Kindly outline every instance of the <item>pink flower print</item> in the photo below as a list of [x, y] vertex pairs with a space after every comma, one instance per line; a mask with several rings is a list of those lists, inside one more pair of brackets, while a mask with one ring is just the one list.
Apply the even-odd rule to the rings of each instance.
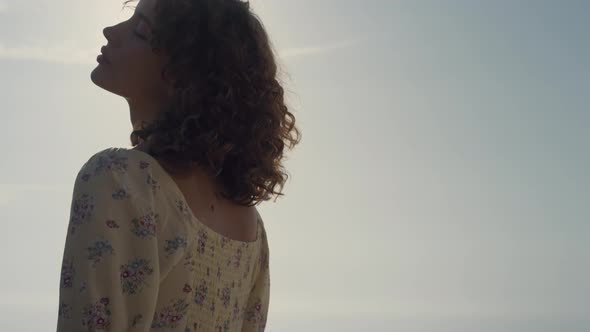
[[86, 327], [88, 331], [92, 331], [104, 329], [108, 329], [110, 326], [110, 320], [111, 312], [108, 306], [109, 303], [108, 298], [103, 298], [96, 302], [88, 305], [83, 308], [82, 315], [82, 325]]
[[188, 293], [190, 293], [192, 290], [191, 286], [187, 284], [185, 284], [183, 288], [183, 292]]
[[157, 222], [159, 218], [159, 214], [154, 214], [154, 211], [147, 214], [138, 218], [133, 218], [132, 223], [133, 227], [131, 231], [136, 235], [142, 238], [147, 238], [155, 236], [157, 227]]
[[100, 262], [106, 253], [113, 255], [114, 251], [111, 245], [108, 240], [100, 240], [94, 242], [93, 246], [87, 247], [88, 253], [88, 259], [92, 261], [92, 267], [96, 267], [96, 264]]
[[153, 318], [151, 328], [160, 328], [164, 327], [171, 328], [175, 328], [186, 313], [188, 307], [188, 303], [183, 299], [178, 299], [166, 306], [159, 311], [155, 312]]
[[144, 169], [148, 167], [150, 163], [146, 161], [141, 160], [139, 163], [139, 168], [143, 170]]
[[107, 227], [112, 228], [120, 228], [120, 227], [116, 222], [115, 220], [106, 220], [105, 222], [107, 226]]
[[266, 320], [265, 319], [264, 315], [261, 310], [262, 308], [261, 300], [259, 299], [254, 303], [250, 306], [251, 307], [246, 308], [245, 317], [246, 320], [254, 322], [262, 323]]
[[135, 294], [140, 292], [146, 284], [146, 280], [148, 276], [152, 275], [153, 269], [150, 265], [150, 261], [141, 258], [137, 258], [127, 264], [121, 265], [120, 270], [120, 279], [123, 293], [130, 294]]

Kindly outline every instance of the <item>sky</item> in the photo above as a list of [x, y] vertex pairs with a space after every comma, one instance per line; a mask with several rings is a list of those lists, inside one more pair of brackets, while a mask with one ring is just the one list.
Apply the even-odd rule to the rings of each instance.
[[[273, 42], [289, 106], [302, 133], [302, 142], [286, 155], [285, 165], [289, 175], [282, 197], [258, 205], [270, 242], [271, 300], [268, 324], [269, 331], [495, 331], [590, 331], [590, 247], [590, 189], [589, 116], [590, 60], [590, 2], [581, 0], [448, 1], [252, 0], [252, 6], [263, 22]], [[126, 101], [95, 86], [89, 79], [102, 45], [107, 44], [101, 29], [130, 17], [132, 9], [121, 10], [122, 1], [0, 0], [0, 148], [5, 156], [0, 164], [0, 214], [5, 226], [0, 254], [5, 272], [0, 275], [0, 330], [33, 331], [55, 329], [61, 260], [75, 175], [91, 154], [109, 147], [129, 147], [131, 125]]]

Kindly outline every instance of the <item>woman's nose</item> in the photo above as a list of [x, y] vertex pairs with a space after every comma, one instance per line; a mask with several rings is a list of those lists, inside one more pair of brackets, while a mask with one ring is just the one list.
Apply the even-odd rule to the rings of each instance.
[[103, 30], [103, 34], [108, 41], [110, 41], [111, 35], [111, 27], [105, 27]]

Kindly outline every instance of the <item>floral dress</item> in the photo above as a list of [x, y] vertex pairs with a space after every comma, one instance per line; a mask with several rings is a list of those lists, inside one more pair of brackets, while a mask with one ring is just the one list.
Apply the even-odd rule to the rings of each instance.
[[259, 213], [257, 239], [250, 242], [230, 239], [204, 225], [192, 214], [182, 193], [174, 181], [155, 159], [145, 152], [123, 148], [108, 148], [93, 155], [82, 167], [76, 177], [63, 255], [60, 281], [57, 332], [88, 331], [264, 331], [269, 307], [270, 283], [268, 242], [263, 222]]

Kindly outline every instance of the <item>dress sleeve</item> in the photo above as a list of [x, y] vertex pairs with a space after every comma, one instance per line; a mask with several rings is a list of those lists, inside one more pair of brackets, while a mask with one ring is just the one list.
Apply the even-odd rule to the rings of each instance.
[[265, 330], [268, 316], [270, 296], [270, 279], [269, 256], [269, 247], [266, 232], [263, 227], [260, 254], [256, 270], [255, 269], [256, 275], [246, 306], [245, 316], [242, 326], [242, 332], [262, 332]]
[[132, 164], [119, 164], [119, 168], [111, 164], [104, 164], [105, 159], [95, 158], [95, 162], [88, 161], [79, 172], [74, 186], [68, 226], [62, 261], [59, 295], [57, 332], [84, 331], [149, 331], [156, 307], [160, 281], [179, 259], [180, 255], [165, 255], [163, 248], [165, 240], [174, 236], [174, 232], [166, 223], [166, 208], [159, 208], [154, 196], [154, 188], [142, 180], [150, 176], [134, 169]]

